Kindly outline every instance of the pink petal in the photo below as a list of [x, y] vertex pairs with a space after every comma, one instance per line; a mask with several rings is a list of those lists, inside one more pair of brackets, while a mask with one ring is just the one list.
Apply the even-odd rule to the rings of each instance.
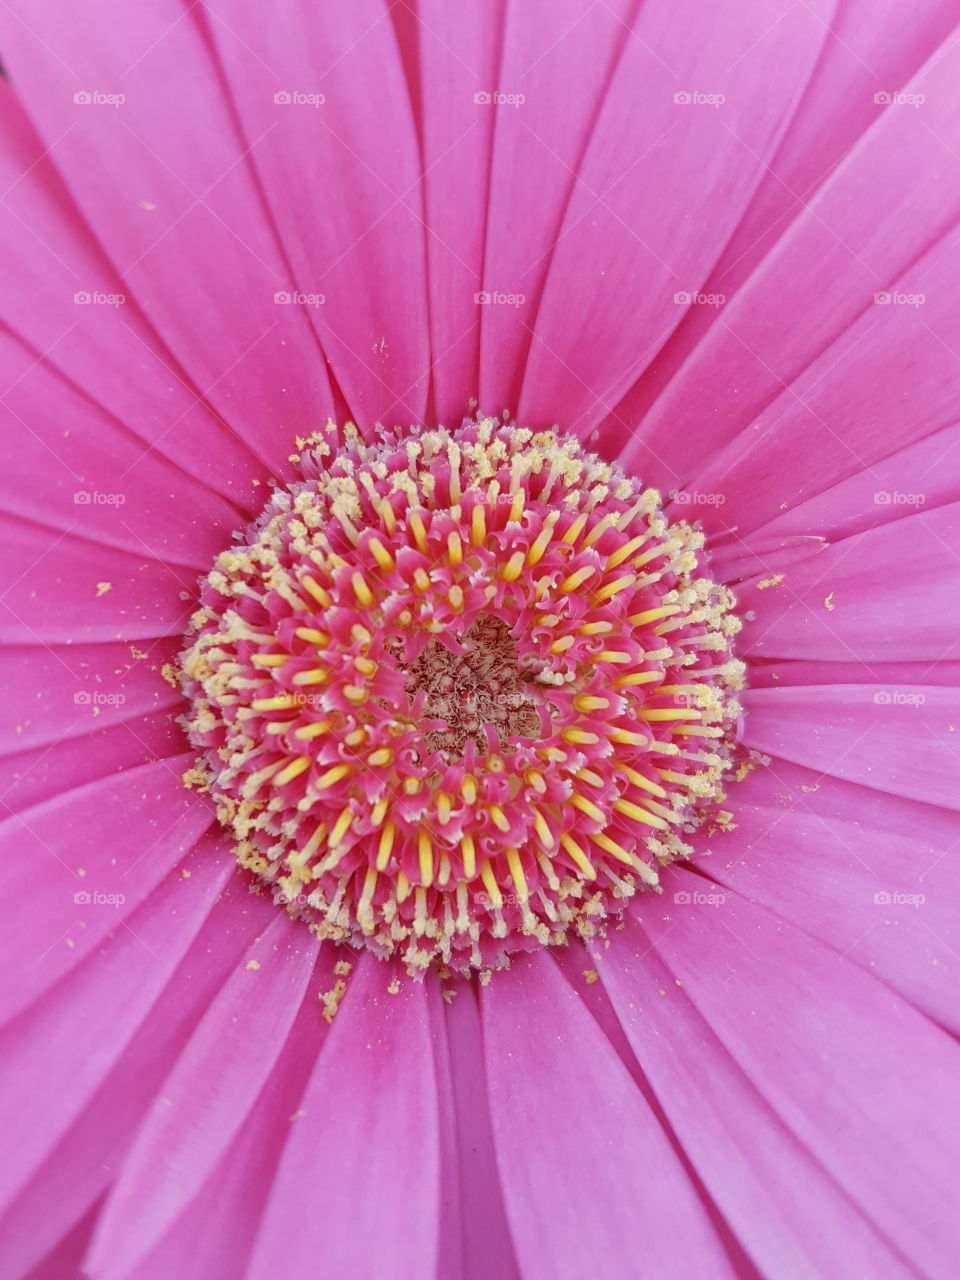
[[957, 560], [952, 552], [960, 527], [960, 502], [912, 516], [839, 541], [817, 555], [788, 570], [783, 583], [774, 590], [743, 584], [737, 590], [741, 611], [754, 611], [756, 618], [746, 624], [739, 645], [741, 653], [759, 657], [782, 657], [873, 662], [940, 660], [952, 652], [960, 624], [960, 592], [956, 588]]
[[397, 995], [387, 992], [392, 970], [368, 954], [359, 957], [299, 1108], [305, 1113], [292, 1128], [266, 1208], [249, 1272], [250, 1280], [273, 1280], [277, 1275], [308, 1275], [320, 1257], [330, 1275], [364, 1272], [383, 1280], [436, 1273], [440, 1192], [439, 1175], [437, 1093], [430, 1002], [439, 999], [433, 982], [402, 981]]
[[[637, 377], [684, 315], [677, 292], [697, 293], [750, 201], [787, 127], [825, 38], [829, 6], [747, 3], [705, 14], [701, 5], [659, 2], [642, 5], [603, 100], [564, 220], [535, 324], [518, 416], [540, 425], [560, 421], [585, 432], [597, 425]], [[725, 95], [722, 105], [677, 101], [676, 94]], [[642, 111], [637, 111], [637, 84], [643, 84]]]
[[[113, 0], [101, 4], [95, 26], [79, 11], [63, 12], [55, 0], [37, 0], [25, 26], [10, 9], [0, 12], [0, 34], [13, 83], [69, 190], [136, 304], [143, 307], [174, 361], [154, 376], [183, 376], [270, 470], [284, 471], [294, 436], [314, 429], [333, 408], [325, 371], [307, 320], [300, 307], [274, 304], [274, 292], [289, 286], [288, 271], [247, 156], [258, 137], [243, 138], [237, 130], [198, 14], [186, 14], [176, 0], [161, 0], [143, 14]], [[74, 101], [73, 92], [125, 95], [119, 105]], [[65, 63], [74, 75], [64, 82]]]
[[[959, 1148], [953, 1082], [960, 1064], [960, 1046], [888, 989], [836, 952], [733, 894], [721, 904], [669, 903], [644, 911], [642, 932], [631, 919], [624, 935], [614, 935], [610, 956], [623, 962], [652, 943], [682, 988], [672, 998], [693, 1004], [715, 1036], [785, 1125], [844, 1189], [848, 1197], [923, 1275], [949, 1274], [960, 1243], [960, 1230], [949, 1176]], [[671, 872], [672, 889], [692, 895], [710, 884], [699, 875], [679, 867]], [[713, 1054], [706, 1052], [702, 1065], [709, 1072]]]
[[[250, 0], [225, 0], [209, 28], [252, 150], [250, 155], [282, 238], [289, 267], [277, 288], [322, 296], [322, 302], [291, 309], [306, 313], [353, 414], [360, 425], [421, 421], [425, 405], [429, 356], [421, 163], [409, 95], [387, 6], [379, 0], [357, 0], [349, 6], [290, 5], [279, 24]], [[323, 95], [324, 102], [276, 101], [276, 95]]]
[[318, 943], [303, 926], [279, 912], [262, 936], [256, 939], [211, 1006], [162, 1089], [160, 1098], [143, 1124], [100, 1219], [89, 1260], [89, 1267], [105, 1279], [128, 1276], [188, 1205], [238, 1133], [277, 1062], [304, 995], [314, 964]]
[[518, 960], [509, 973], [498, 973], [483, 993], [484, 1038], [497, 1159], [506, 1208], [522, 1275], [631, 1276], [641, 1257], [644, 1277], [689, 1275], [732, 1276], [734, 1272], [699, 1197], [667, 1137], [633, 1079], [548, 954]]

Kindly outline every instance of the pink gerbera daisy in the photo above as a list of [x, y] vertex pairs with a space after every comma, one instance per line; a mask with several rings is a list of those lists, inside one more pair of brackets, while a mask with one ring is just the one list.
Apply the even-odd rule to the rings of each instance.
[[375, 0], [264, 12], [244, 2], [18, 3], [1, 6], [3, 154], [5, 522], [9, 564], [0, 617], [6, 690], [0, 1096], [0, 1247], [4, 1277], [215, 1280], [327, 1277], [947, 1277], [956, 1270], [957, 1047], [957, 442], [960, 151], [955, 7], [926, 0], [905, 16], [887, 0], [755, 0], [713, 8], [632, 0], [481, 5]]

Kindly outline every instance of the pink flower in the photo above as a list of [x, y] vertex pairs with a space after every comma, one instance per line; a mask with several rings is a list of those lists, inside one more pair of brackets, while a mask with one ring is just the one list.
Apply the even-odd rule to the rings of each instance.
[[10, 1277], [140, 1280], [300, 1277], [950, 1276], [960, 1247], [951, 1178], [957, 1155], [957, 638], [958, 151], [953, 6], [839, 3], [445, 5], [434, 1], [258, 8], [239, 3], [70, 6], [35, 0], [1, 8], [5, 281], [4, 500], [9, 572], [0, 620], [7, 691], [0, 1077], [0, 1250]]

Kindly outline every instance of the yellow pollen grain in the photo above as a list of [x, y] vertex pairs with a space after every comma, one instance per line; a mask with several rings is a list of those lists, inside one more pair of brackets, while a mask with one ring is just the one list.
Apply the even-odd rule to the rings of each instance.
[[481, 879], [495, 908], [500, 909], [503, 905], [503, 896], [489, 858], [484, 858], [481, 867]]
[[332, 608], [332, 599], [328, 592], [309, 574], [305, 574], [302, 580], [302, 584], [313, 598], [325, 608]]
[[564, 578], [559, 584], [559, 590], [567, 593], [576, 591], [579, 587], [597, 572], [597, 567], [593, 565], [586, 565]]
[[524, 567], [525, 561], [525, 557], [524, 553], [519, 551], [514, 553], [503, 567], [500, 575], [503, 581], [510, 583], [518, 579]]
[[273, 777], [273, 784], [280, 787], [291, 781], [310, 768], [311, 758], [306, 756], [300, 756], [294, 760], [282, 770]]
[[376, 868], [380, 872], [386, 870], [390, 859], [397, 829], [394, 821], [387, 821], [383, 827], [379, 838]]
[[396, 563], [392, 555], [378, 538], [375, 537], [370, 539], [367, 545], [372, 553], [379, 567], [385, 572], [391, 572], [395, 567]]
[[596, 871], [583, 849], [575, 839], [564, 831], [559, 837], [561, 845], [584, 877], [590, 879], [596, 879]]
[[529, 890], [520, 859], [518, 850], [514, 848], [506, 848], [506, 854], [507, 862], [516, 892], [519, 898], [526, 900], [529, 896]]
[[420, 878], [424, 886], [428, 887], [433, 884], [434, 874], [434, 853], [432, 840], [428, 832], [421, 831], [418, 835], [418, 855]]

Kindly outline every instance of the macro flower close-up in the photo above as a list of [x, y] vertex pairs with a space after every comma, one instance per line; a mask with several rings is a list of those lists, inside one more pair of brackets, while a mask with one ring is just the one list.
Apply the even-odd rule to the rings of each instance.
[[0, 6], [3, 520], [0, 1006], [1, 1280], [633, 1280], [947, 1280], [957, 1274], [960, 1044], [960, 17], [947, 0], [720, 0], [713, 6], [666, 0], [292, 0], [270, 10], [238, 0], [6, 0]]

